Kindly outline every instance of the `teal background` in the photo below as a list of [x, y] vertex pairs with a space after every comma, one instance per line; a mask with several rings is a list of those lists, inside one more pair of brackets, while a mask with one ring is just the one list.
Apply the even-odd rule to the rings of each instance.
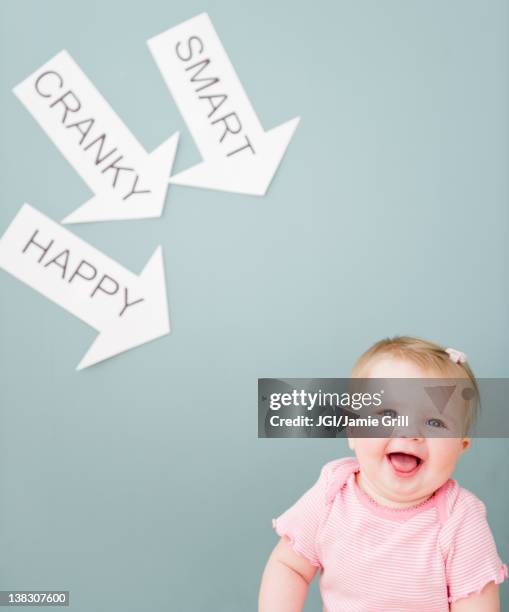
[[[5, 273], [0, 272], [0, 588], [5, 589], [69, 589], [74, 612], [254, 611], [261, 572], [276, 538], [269, 523], [314, 482], [323, 463], [347, 453], [343, 443], [330, 440], [257, 440], [257, 377], [346, 377], [355, 358], [378, 338], [397, 333], [419, 335], [467, 352], [478, 376], [509, 377], [508, 256], [509, 196], [509, 4], [501, 0], [384, 0], [293, 2], [162, 1], [136, 2], [5, 0], [0, 4], [1, 234], [25, 200], [58, 221], [92, 195], [12, 92], [11, 88], [65, 47], [147, 149], [152, 150], [177, 129], [182, 133], [175, 170], [200, 162], [199, 154], [145, 44], [147, 38], [207, 10], [266, 130], [300, 114], [301, 122], [266, 198], [258, 198], [171, 186], [163, 219], [71, 226], [72, 231], [137, 273], [159, 243], [164, 247], [172, 329], [171, 335], [79, 373], [73, 370], [95, 337], [94, 330]], [[457, 468], [456, 478], [485, 501], [501, 557], [509, 562], [507, 440], [476, 440]], [[313, 586], [306, 610], [321, 610], [317, 585]], [[508, 586], [501, 586], [502, 600], [509, 605]]]

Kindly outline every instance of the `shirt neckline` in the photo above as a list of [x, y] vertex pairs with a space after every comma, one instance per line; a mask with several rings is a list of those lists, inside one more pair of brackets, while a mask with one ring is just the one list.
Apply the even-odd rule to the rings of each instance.
[[361, 504], [368, 509], [371, 513], [381, 517], [396, 520], [406, 520], [436, 505], [437, 490], [434, 492], [429, 499], [419, 505], [407, 508], [393, 508], [381, 505], [371, 498], [361, 489], [356, 480], [356, 473], [360, 470], [356, 470], [351, 474], [352, 484], [356, 495]]

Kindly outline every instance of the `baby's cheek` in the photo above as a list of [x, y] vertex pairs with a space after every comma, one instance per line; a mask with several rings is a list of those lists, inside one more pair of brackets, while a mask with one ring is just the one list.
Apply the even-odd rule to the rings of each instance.
[[388, 439], [382, 438], [358, 438], [355, 442], [355, 449], [357, 457], [362, 466], [362, 462], [368, 461], [373, 462], [378, 461], [384, 457]]
[[389, 440], [384, 438], [368, 438], [367, 441], [372, 455], [376, 457], [384, 456], [385, 452], [385, 448]]
[[434, 476], [444, 481], [449, 478], [453, 471], [460, 453], [460, 442], [453, 438], [429, 438], [428, 443], [429, 457], [430, 465], [433, 469]]

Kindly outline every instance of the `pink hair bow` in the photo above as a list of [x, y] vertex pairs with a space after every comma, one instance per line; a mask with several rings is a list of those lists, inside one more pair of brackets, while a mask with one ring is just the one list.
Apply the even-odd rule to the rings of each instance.
[[448, 353], [450, 359], [455, 363], [465, 363], [467, 360], [467, 355], [464, 353], [455, 349], [451, 348], [444, 349], [446, 350], [444, 351]]

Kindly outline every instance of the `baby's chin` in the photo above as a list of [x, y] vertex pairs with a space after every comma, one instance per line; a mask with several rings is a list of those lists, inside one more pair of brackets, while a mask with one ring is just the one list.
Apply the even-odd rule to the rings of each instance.
[[386, 459], [387, 463], [381, 473], [373, 479], [375, 487], [378, 480], [380, 492], [388, 501], [400, 504], [402, 503], [407, 504], [418, 503], [430, 496], [444, 484], [448, 480], [449, 476], [443, 475], [439, 476], [429, 473], [425, 462], [421, 463], [413, 469], [403, 472], [396, 469], [390, 464], [390, 460]]
[[383, 482], [383, 494], [385, 498], [392, 502], [397, 503], [411, 504], [418, 503], [431, 496], [448, 480], [428, 480], [424, 478], [406, 479], [397, 479], [391, 478]]
[[383, 496], [390, 502], [397, 504], [413, 505], [419, 503], [432, 496], [436, 489], [427, 487], [415, 487], [404, 490], [394, 487], [389, 486], [384, 487]]

